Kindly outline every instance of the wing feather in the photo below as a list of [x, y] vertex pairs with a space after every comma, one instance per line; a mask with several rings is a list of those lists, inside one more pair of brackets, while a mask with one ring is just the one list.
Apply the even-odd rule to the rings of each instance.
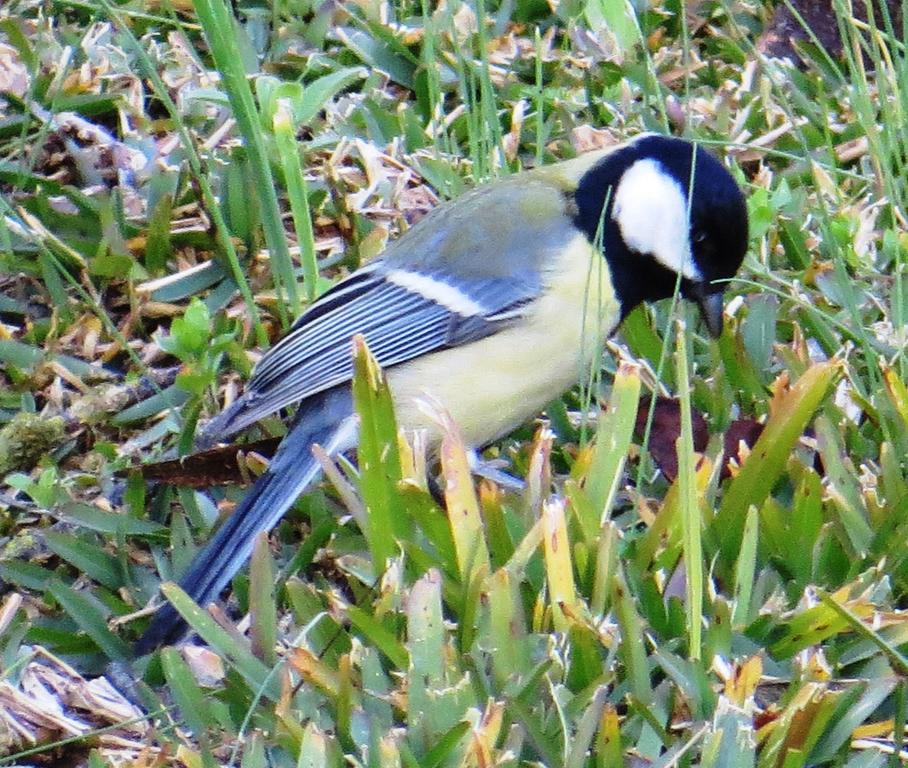
[[[434, 351], [476, 341], [515, 321], [539, 292], [536, 284], [498, 278], [477, 279], [466, 283], [436, 272], [417, 274], [413, 285], [425, 284], [427, 278], [439, 289], [430, 293], [390, 280], [378, 261], [335, 286], [307, 310], [276, 345], [260, 361], [242, 396], [209, 424], [199, 440], [202, 446], [226, 437], [280, 409], [349, 380], [352, 376], [352, 336], [362, 333], [379, 364], [386, 368]], [[482, 314], [460, 314], [442, 302], [445, 292], [468, 297]]]

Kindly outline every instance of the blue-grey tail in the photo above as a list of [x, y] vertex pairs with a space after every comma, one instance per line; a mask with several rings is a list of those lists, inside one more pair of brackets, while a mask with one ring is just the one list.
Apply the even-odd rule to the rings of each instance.
[[[252, 486], [236, 509], [194, 559], [189, 569], [180, 580], [180, 585], [199, 605], [206, 605], [215, 599], [249, 558], [257, 535], [274, 527], [302, 492], [318, 477], [320, 466], [312, 454], [311, 447], [318, 442], [332, 456], [355, 445], [356, 428], [349, 385], [313, 396], [301, 405], [293, 424], [265, 472]], [[176, 642], [186, 631], [184, 620], [170, 604], [165, 604], [156, 614], [135, 647], [137, 655], [143, 655], [164, 644]]]

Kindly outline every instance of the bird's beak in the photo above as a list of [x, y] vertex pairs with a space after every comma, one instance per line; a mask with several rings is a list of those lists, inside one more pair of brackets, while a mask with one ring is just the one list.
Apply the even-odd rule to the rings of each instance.
[[704, 291], [698, 293], [695, 299], [708, 330], [710, 334], [713, 338], [717, 338], [721, 335], [723, 326], [724, 300], [723, 292], [707, 293]]

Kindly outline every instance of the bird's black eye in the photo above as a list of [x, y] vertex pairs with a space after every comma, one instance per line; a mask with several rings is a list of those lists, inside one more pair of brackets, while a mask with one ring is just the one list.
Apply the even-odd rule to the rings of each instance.
[[700, 244], [704, 242], [707, 238], [707, 234], [704, 230], [700, 229], [694, 229], [691, 233], [691, 239], [692, 243], [696, 244]]

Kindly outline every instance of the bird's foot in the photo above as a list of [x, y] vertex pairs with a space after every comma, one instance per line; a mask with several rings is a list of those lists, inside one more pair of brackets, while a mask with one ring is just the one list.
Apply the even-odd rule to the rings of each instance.
[[476, 476], [493, 482], [505, 489], [519, 492], [524, 490], [525, 482], [521, 479], [513, 476], [502, 470], [502, 467], [507, 466], [507, 462], [502, 459], [483, 460], [475, 450], [469, 450], [467, 456], [471, 472]]

